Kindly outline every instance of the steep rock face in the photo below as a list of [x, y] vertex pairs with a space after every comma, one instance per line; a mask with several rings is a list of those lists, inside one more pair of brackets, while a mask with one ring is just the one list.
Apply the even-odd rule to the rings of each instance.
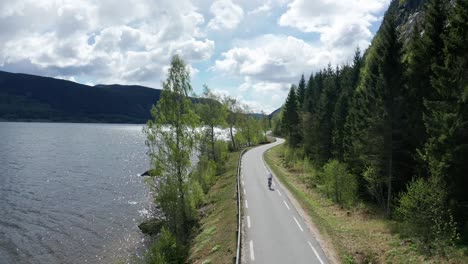
[[398, 19], [397, 17], [398, 28], [400, 32], [403, 43], [407, 44], [407, 41], [413, 33], [417, 25], [423, 23], [424, 17], [424, 6], [429, 0], [399, 0], [401, 1], [394, 0], [392, 4], [395, 5], [395, 8], [398, 8]]
[[413, 13], [421, 9], [421, 7], [428, 1], [426, 0], [400, 0], [398, 3], [400, 7]]

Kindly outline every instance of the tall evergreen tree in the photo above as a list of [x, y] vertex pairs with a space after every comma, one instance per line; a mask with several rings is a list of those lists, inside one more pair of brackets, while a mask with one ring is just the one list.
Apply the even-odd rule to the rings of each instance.
[[[435, 90], [431, 83], [435, 76], [433, 69], [435, 65], [441, 65], [444, 59], [443, 52], [444, 45], [443, 40], [443, 36], [447, 22], [447, 2], [442, 0], [430, 0], [425, 7], [424, 23], [420, 26], [416, 26], [409, 43], [406, 48], [406, 53], [407, 71], [406, 69], [408, 95], [407, 102], [409, 111], [407, 123], [408, 131], [407, 143], [413, 149], [421, 149], [427, 138], [427, 133], [423, 120], [423, 116], [425, 111], [424, 100], [431, 100], [435, 95]], [[413, 168], [413, 174], [420, 175], [425, 174], [422, 167], [414, 158], [408, 157], [413, 160], [413, 164], [409, 166]]]
[[301, 135], [299, 129], [299, 123], [300, 121], [298, 111], [298, 102], [296, 92], [296, 86], [292, 85], [284, 106], [282, 121], [282, 124], [290, 146], [295, 147], [301, 142]]
[[361, 161], [367, 168], [364, 174], [370, 192], [381, 206], [386, 209], [387, 214], [390, 214], [393, 192], [392, 188], [394, 179], [403, 166], [402, 160], [398, 158], [405, 149], [401, 144], [404, 136], [404, 130], [402, 126], [404, 115], [403, 102], [404, 98], [403, 83], [403, 66], [401, 62], [402, 48], [396, 28], [394, 10], [390, 9], [387, 13], [379, 33], [379, 38], [375, 39], [369, 52], [357, 95], [353, 113], [350, 118], [354, 123], [354, 138], [352, 154], [358, 156]]
[[340, 90], [333, 116], [333, 124], [334, 128], [333, 133], [333, 157], [341, 161], [344, 161], [345, 150], [351, 139], [349, 130], [347, 132], [346, 121], [349, 114], [352, 97], [355, 90], [358, 84], [359, 78], [359, 74], [361, 69], [362, 63], [361, 51], [358, 47], [355, 52], [353, 64], [352, 66], [345, 65], [340, 73]]
[[450, 190], [448, 195], [455, 208], [458, 219], [468, 219], [466, 208], [468, 204], [468, 195], [466, 191], [468, 187], [468, 164], [466, 160], [468, 153], [468, 106], [467, 101], [468, 79], [468, 37], [468, 1], [462, 0], [456, 0], [449, 17], [448, 32], [445, 37], [444, 60], [442, 64], [433, 67], [435, 74], [432, 83], [436, 92], [434, 98], [425, 102], [427, 113], [424, 119], [429, 138], [425, 146], [425, 156], [431, 177], [437, 177], [447, 184]]
[[297, 90], [298, 106], [299, 111], [302, 111], [303, 109], [304, 101], [305, 97], [306, 85], [304, 77], [304, 76], [302, 73], [298, 86]]

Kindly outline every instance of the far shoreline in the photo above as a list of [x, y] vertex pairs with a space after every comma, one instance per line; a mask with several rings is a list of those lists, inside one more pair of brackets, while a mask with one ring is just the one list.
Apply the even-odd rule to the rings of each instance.
[[0, 119], [0, 123], [46, 123], [67, 124], [97, 124], [124, 125], [145, 125], [146, 123], [147, 122], [142, 123], [130, 122], [110, 122], [98, 121], [90, 120], [84, 121], [86, 120], [80, 121], [76, 120], [59, 120], [37, 119], [22, 119], [12, 120], [4, 119]]

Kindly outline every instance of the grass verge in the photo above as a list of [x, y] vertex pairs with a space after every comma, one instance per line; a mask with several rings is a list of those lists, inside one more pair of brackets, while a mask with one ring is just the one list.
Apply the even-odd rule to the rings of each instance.
[[229, 154], [225, 167], [225, 172], [217, 177], [216, 183], [211, 188], [207, 195], [206, 204], [201, 210], [200, 228], [192, 241], [189, 254], [188, 263], [231, 263], [236, 253], [237, 209], [236, 200], [236, 187], [237, 165], [240, 152], [234, 152]]
[[394, 221], [388, 220], [375, 208], [369, 205], [361, 204], [352, 209], [347, 209], [337, 205], [325, 197], [310, 182], [310, 178], [315, 175], [307, 175], [294, 168], [287, 168], [282, 156], [283, 146], [278, 146], [266, 152], [265, 160], [281, 182], [292, 194], [311, 218], [323, 237], [333, 244], [342, 263], [468, 263], [468, 257], [465, 249], [458, 249], [448, 258], [421, 255], [412, 242], [401, 237], [396, 233], [392, 231], [397, 225]]

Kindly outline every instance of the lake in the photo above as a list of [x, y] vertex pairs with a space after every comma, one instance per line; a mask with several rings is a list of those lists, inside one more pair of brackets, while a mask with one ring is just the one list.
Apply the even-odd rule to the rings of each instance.
[[0, 263], [114, 263], [118, 261], [129, 262], [135, 255], [142, 254], [146, 242], [137, 225], [148, 217], [152, 204], [151, 195], [140, 174], [148, 169], [149, 163], [146, 153], [145, 140], [141, 125], [79, 124], [49, 123], [18, 123], [0, 122]]

